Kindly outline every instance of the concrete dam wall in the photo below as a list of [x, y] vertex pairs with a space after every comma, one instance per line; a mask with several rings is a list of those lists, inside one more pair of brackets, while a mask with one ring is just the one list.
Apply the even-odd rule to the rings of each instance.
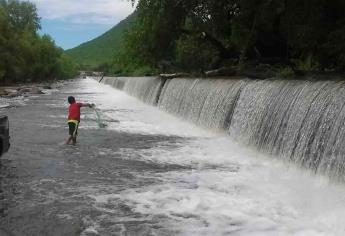
[[319, 173], [326, 174], [341, 180], [345, 180], [345, 81], [268, 80], [228, 79], [199, 79], [187, 78], [165, 79], [154, 77], [114, 77], [105, 77], [102, 82], [124, 91], [148, 104], [155, 106], [162, 110], [204, 127], [215, 130], [226, 130], [229, 135], [247, 145], [254, 146], [259, 150], [288, 160]]

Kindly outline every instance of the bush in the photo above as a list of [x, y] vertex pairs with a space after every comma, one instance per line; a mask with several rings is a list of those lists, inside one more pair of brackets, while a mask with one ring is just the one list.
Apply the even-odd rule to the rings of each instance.
[[291, 67], [284, 67], [282, 68], [277, 72], [277, 76], [280, 77], [285, 78], [294, 76], [294, 72]]

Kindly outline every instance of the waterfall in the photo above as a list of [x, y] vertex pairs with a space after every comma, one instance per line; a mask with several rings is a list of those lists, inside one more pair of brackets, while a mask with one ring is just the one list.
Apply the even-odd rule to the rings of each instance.
[[279, 80], [220, 79], [179, 78], [165, 80], [158, 78], [145, 77], [141, 78], [106, 78], [103, 82], [123, 90], [147, 103], [154, 105], [167, 112], [181, 117], [186, 120], [207, 128], [226, 131], [234, 138], [245, 144], [255, 147], [261, 151], [286, 159], [316, 172], [324, 173], [333, 177], [345, 179], [345, 81]]
[[103, 83], [111, 86], [120, 90], [122, 90], [135, 97], [136, 97], [146, 103], [153, 105], [157, 105], [160, 94], [166, 80], [161, 78], [155, 77], [105, 77], [102, 82]]
[[246, 80], [232, 80], [220, 79], [216, 80], [210, 79], [173, 79], [168, 81], [164, 87], [158, 104], [159, 108], [171, 113], [182, 117], [187, 120], [208, 128], [220, 130], [225, 130], [229, 125], [236, 100], [242, 87], [246, 84]]
[[99, 82], [103, 82], [101, 83], [106, 84], [111, 86], [117, 89], [122, 90], [126, 82], [129, 77], [128, 78], [126, 77], [105, 77]]
[[116, 77], [111, 83], [110, 81], [110, 85], [117, 89], [122, 90], [125, 84], [126, 80], [126, 78], [124, 77]]
[[152, 105], [156, 105], [158, 101], [160, 93], [165, 82], [165, 80], [160, 78], [152, 77], [137, 77], [135, 78], [127, 78], [125, 84], [123, 88], [124, 91], [131, 95], [136, 97], [144, 102], [149, 104]]
[[344, 132], [343, 124], [345, 119], [344, 114], [345, 89], [344, 82], [326, 81], [319, 81], [315, 82], [305, 81], [290, 81], [286, 80], [278, 81], [264, 80], [266, 81], [257, 81], [249, 83], [242, 91], [233, 115], [231, 126], [229, 130], [231, 135], [248, 144], [255, 146], [259, 149], [274, 155], [278, 155], [318, 172], [326, 173], [329, 175], [339, 176], [344, 174], [344, 164], [345, 150], [340, 144], [344, 142]]

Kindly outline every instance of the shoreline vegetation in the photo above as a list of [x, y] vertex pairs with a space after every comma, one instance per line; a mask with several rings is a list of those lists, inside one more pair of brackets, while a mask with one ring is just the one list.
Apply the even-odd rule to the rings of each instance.
[[[260, 0], [256, 1], [248, 0], [197, 0], [193, 1], [159, 0], [155, 1], [145, 0], [131, 0], [137, 4], [135, 12], [123, 22], [119, 28], [113, 27], [112, 32], [123, 34], [123, 40], [117, 43], [117, 52], [105, 62], [95, 65], [89, 66], [81, 61], [77, 61], [80, 68], [106, 72], [107, 75], [128, 76], [156, 75], [161, 73], [170, 74], [180, 72], [187, 73], [193, 76], [209, 77], [216, 76], [247, 76], [260, 79], [272, 77], [291, 78], [289, 77], [303, 78], [312, 74], [322, 74], [327, 75], [340, 74], [345, 71], [345, 8], [345, 1], [341, 0], [328, 1], [318, 0], [311, 2], [307, 0]], [[97, 45], [98, 38], [92, 42]], [[82, 50], [88, 50], [87, 44]]]
[[345, 69], [345, 14], [345, 1], [337, 0], [329, 2], [322, 0], [315, 1], [311, 4], [308, 0], [294, 0], [290, 1], [278, 0], [235, 0], [231, 1], [223, 0], [216, 1], [210, 0], [184, 1], [162, 0], [153, 1], [145, 0], [131, 0], [137, 3], [136, 20], [125, 36], [124, 54], [118, 56], [118, 61], [122, 63], [123, 68], [133, 68], [144, 66], [161, 71], [174, 71], [179, 70], [194, 74], [209, 76], [220, 75], [228, 76], [237, 75], [243, 75], [257, 78], [302, 76], [315, 73], [342, 73]]

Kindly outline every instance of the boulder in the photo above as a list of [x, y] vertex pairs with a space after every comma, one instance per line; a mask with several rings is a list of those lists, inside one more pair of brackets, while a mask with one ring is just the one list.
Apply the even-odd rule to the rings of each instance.
[[45, 94], [37, 87], [32, 87], [30, 92], [28, 93], [33, 94]]
[[11, 93], [10, 93], [5, 97], [10, 98], [12, 98], [22, 95], [17, 92], [13, 92]]
[[53, 88], [49, 85], [44, 85], [40, 88], [45, 89], [49, 90]]
[[19, 94], [30, 93], [31, 92], [31, 88], [20, 88], [18, 91]]
[[11, 93], [15, 93], [18, 91], [15, 89], [7, 88], [3, 90], [9, 94]]
[[0, 89], [0, 96], [7, 96], [8, 94], [9, 93], [4, 90], [6, 89]]

